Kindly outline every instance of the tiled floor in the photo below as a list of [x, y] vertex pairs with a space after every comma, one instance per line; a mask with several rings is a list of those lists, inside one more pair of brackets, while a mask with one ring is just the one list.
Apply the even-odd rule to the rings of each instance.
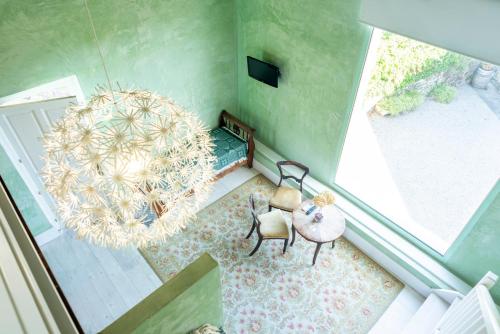
[[[141, 255], [136, 249], [113, 250], [92, 245], [85, 241], [76, 239], [71, 231], [66, 231], [63, 235], [44, 245], [42, 250], [57, 280], [83, 328], [86, 333], [95, 333], [104, 328], [160, 286], [161, 282]], [[248, 180], [257, 174], [256, 170], [245, 168], [239, 168], [216, 182], [212, 193], [204, 206], [207, 206]]]
[[212, 193], [208, 199], [205, 203], [200, 209], [202, 209], [207, 206], [211, 204], [229, 192], [247, 181], [252, 178], [259, 173], [255, 170], [244, 167], [236, 170], [226, 175], [222, 178], [217, 181], [215, 185]]

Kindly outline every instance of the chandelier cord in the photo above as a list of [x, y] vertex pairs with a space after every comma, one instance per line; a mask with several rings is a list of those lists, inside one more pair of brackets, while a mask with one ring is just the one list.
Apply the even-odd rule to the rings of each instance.
[[103, 54], [97, 35], [93, 20], [90, 10], [88, 6], [87, 0], [83, 0], [86, 10], [88, 18], [89, 19], [94, 38], [99, 54], [101, 60], [102, 66], [104, 70], [108, 86], [109, 89], [112, 96], [113, 102], [116, 107], [116, 103], [114, 95], [110, 78], [109, 74]]

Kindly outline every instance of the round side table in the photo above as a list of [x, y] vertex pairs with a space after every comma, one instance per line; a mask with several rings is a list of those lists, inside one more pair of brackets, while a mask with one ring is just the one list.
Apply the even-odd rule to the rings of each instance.
[[[313, 259], [313, 264], [314, 266], [321, 247], [324, 243], [332, 243], [332, 249], [335, 245], [335, 240], [339, 238], [345, 231], [345, 219], [341, 212], [333, 205], [327, 206], [320, 209], [318, 208], [308, 215], [302, 210], [302, 205], [292, 213], [292, 240], [290, 246], [293, 246], [295, 239], [295, 232], [297, 231], [304, 239], [317, 244]], [[313, 222], [314, 214], [320, 210], [323, 215], [321, 222]]]

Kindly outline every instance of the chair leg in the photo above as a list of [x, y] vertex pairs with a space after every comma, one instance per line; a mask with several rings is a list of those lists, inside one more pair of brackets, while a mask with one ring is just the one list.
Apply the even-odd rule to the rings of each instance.
[[284, 242], [283, 254], [287, 253], [286, 252], [286, 250], [288, 243], [288, 239], [285, 239]]
[[249, 238], [252, 234], [255, 228], [256, 224], [254, 223], [253, 223], [250, 231], [246, 237], [246, 239], [250, 239]]
[[335, 246], [335, 240], [333, 240], [332, 243], [332, 250]]
[[269, 204], [268, 211], [270, 212], [272, 210], [272, 206], [270, 205]]
[[292, 247], [295, 241], [295, 235], [296, 233], [295, 228], [292, 223], [292, 240], [290, 244], [291, 248]]
[[255, 247], [251, 253], [250, 252], [249, 256], [252, 256], [259, 248], [261, 244], [263, 239], [261, 238], [263, 237], [259, 237], [259, 239]]

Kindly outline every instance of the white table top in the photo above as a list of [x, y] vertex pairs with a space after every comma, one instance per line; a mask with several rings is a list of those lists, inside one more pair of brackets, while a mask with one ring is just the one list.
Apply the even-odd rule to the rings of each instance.
[[[328, 206], [321, 208], [321, 213], [324, 215], [321, 221], [317, 223], [313, 222], [314, 214], [320, 210], [318, 207], [314, 211], [307, 216], [302, 208], [304, 204], [299, 208], [293, 211], [292, 216], [292, 223], [296, 230], [305, 238], [315, 242], [330, 242], [340, 237], [345, 232], [345, 219], [341, 212], [333, 205]], [[305, 203], [310, 203], [310, 201], [306, 201]]]

